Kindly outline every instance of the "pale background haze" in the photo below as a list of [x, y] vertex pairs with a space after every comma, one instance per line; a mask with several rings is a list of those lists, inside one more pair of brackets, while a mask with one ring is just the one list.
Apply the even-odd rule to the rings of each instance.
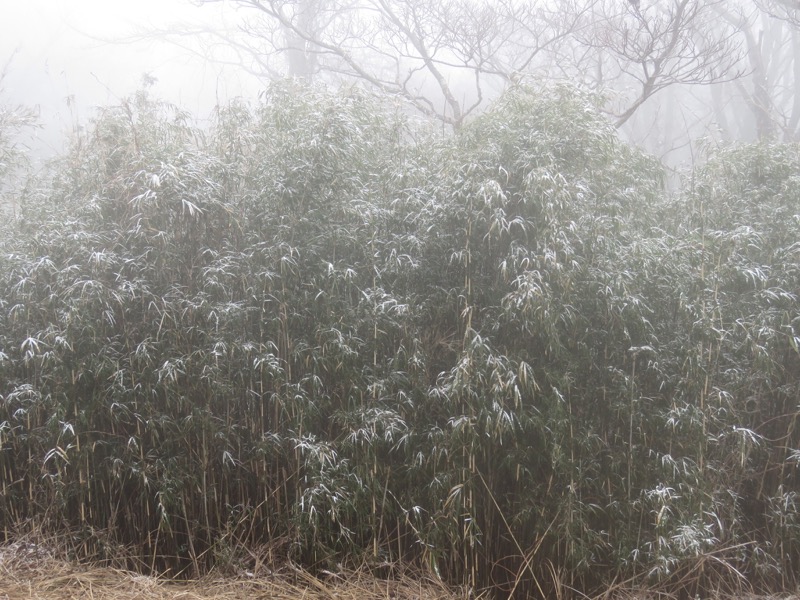
[[116, 103], [139, 88], [145, 72], [157, 79], [152, 93], [183, 108], [202, 119], [209, 114], [216, 104], [240, 96], [255, 96], [264, 84], [240, 70], [207, 61], [201, 56], [171, 44], [142, 35], [143, 31], [168, 29], [181, 30], [212, 23], [217, 26], [227, 18], [235, 18], [234, 10], [218, 5], [198, 7], [185, 0], [0, 0], [0, 69], [5, 68], [0, 101], [10, 104], [22, 104], [37, 108], [42, 127], [33, 139], [27, 142], [34, 157], [52, 156], [61, 148], [66, 134], [79, 125], [85, 125], [96, 107]]

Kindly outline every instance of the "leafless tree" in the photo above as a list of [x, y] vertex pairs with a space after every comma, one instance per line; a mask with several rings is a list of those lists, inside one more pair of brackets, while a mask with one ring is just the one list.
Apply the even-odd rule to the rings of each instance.
[[720, 27], [718, 15], [715, 8], [725, 0], [650, 0], [642, 2], [627, 0], [603, 0], [594, 6], [594, 26], [579, 40], [581, 44], [594, 50], [586, 59], [594, 62], [594, 69], [585, 69], [586, 73], [594, 74], [597, 86], [626, 90], [613, 113], [618, 127], [626, 123], [647, 100], [665, 88], [675, 85], [703, 85], [718, 81], [735, 79], [742, 73], [736, 69], [740, 52], [739, 43], [732, 27]]
[[[545, 53], [554, 52], [580, 29], [587, 26], [590, 9], [599, 0], [550, 0], [542, 3], [524, 0], [318, 0], [197, 0], [198, 4], [226, 2], [242, 9], [243, 18], [239, 30], [244, 36], [224, 34], [235, 47], [255, 56], [255, 65], [265, 65], [268, 74], [283, 70], [287, 75], [308, 80], [316, 78], [358, 80], [382, 92], [402, 96], [422, 112], [457, 128], [491, 96], [518, 76], [535, 70]], [[285, 59], [281, 70], [279, 56]]]
[[[723, 138], [744, 137], [730, 133], [730, 122], [752, 124], [752, 137], [759, 139], [773, 139], [779, 136], [788, 141], [800, 139], [800, 21], [795, 20], [800, 13], [800, 8], [792, 8], [790, 0], [759, 0], [754, 3], [749, 2], [733, 3], [718, 7], [719, 15], [734, 28], [743, 41], [745, 51], [741, 61], [746, 71], [746, 76], [735, 82], [735, 88], [724, 92], [717, 88], [712, 96], [718, 123], [722, 123], [728, 131], [723, 131]], [[740, 107], [738, 113], [729, 118], [724, 112], [733, 113], [730, 107]], [[732, 104], [723, 101], [737, 96], [743, 101]]]
[[757, 0], [757, 4], [761, 10], [772, 18], [790, 24], [789, 32], [784, 31], [783, 42], [780, 48], [782, 59], [777, 60], [775, 64], [780, 64], [785, 80], [780, 82], [776, 91], [783, 99], [776, 102], [779, 121], [785, 139], [793, 141], [800, 141], [800, 0]]
[[403, 97], [421, 111], [457, 128], [501, 88], [520, 77], [580, 80], [595, 86], [623, 89], [611, 111], [618, 127], [626, 123], [644, 102], [664, 88], [677, 84], [704, 84], [736, 77], [737, 43], [729, 28], [720, 28], [714, 7], [726, 0], [318, 0], [194, 0], [199, 4], [223, 3], [240, 8], [242, 17], [238, 32], [224, 34], [236, 51], [251, 55], [250, 64], [268, 74], [282, 73], [308, 80], [316, 78], [358, 80], [378, 90]]
[[800, 26], [800, 0], [756, 0], [757, 6], [763, 11], [773, 17], [790, 22], [796, 26]]

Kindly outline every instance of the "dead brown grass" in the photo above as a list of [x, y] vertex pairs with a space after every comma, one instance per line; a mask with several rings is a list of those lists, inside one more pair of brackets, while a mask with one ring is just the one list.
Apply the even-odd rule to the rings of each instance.
[[[375, 577], [365, 569], [316, 577], [304, 571], [284, 565], [278, 570], [275, 564], [256, 570], [256, 576], [248, 573], [239, 576], [209, 577], [191, 581], [180, 581], [143, 575], [123, 569], [76, 564], [66, 559], [62, 548], [42, 542], [42, 538], [28, 536], [12, 543], [0, 544], [0, 600], [323, 600], [486, 600], [491, 596], [486, 590], [477, 596], [447, 587], [438, 580], [416, 573], [398, 576], [390, 580]], [[679, 596], [657, 590], [629, 587], [626, 582], [609, 588], [592, 600], [678, 600]], [[717, 600], [800, 600], [798, 595], [757, 596], [751, 593], [719, 593], [699, 597]], [[589, 598], [574, 590], [556, 585], [561, 592], [553, 598]]]
[[209, 600], [463, 600], [467, 597], [436, 581], [422, 577], [404, 577], [394, 580], [382, 580], [363, 572], [331, 575], [323, 580], [298, 570], [258, 577], [206, 578], [194, 581], [175, 581], [146, 576], [119, 569], [81, 566], [56, 557], [37, 546], [16, 543], [0, 547], [0, 600]]

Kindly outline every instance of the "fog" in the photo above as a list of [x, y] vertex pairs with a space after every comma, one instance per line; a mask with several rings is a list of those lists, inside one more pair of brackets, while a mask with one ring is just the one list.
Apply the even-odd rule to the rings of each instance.
[[[88, 123], [96, 107], [117, 103], [140, 87], [146, 74], [154, 96], [177, 105], [202, 122], [216, 106], [236, 97], [255, 98], [272, 77], [290, 76], [325, 83], [354, 82], [404, 99], [409, 106], [455, 130], [486, 108], [501, 91], [520, 79], [532, 83], [566, 81], [603, 93], [607, 101], [602, 108], [623, 138], [651, 152], [677, 172], [697, 161], [706, 145], [763, 139], [800, 140], [800, 16], [785, 0], [707, 0], [703, 2], [587, 0], [585, 13], [567, 0], [533, 2], [473, 3], [482, 10], [463, 15], [446, 2], [399, 2], [404, 11], [394, 13], [378, 0], [365, 0], [357, 11], [345, 0], [320, 3], [310, 0], [256, 6], [244, 1], [141, 0], [135, 3], [104, 0], [0, 0], [0, 69], [6, 74], [0, 84], [0, 104], [35, 107], [42, 127], [26, 143], [33, 158], [46, 158], [61, 150], [66, 134]], [[422, 20], [430, 30], [419, 29], [421, 39], [409, 34]]]
[[96, 107], [115, 103], [140, 87], [145, 73], [155, 79], [153, 93], [164, 100], [177, 104], [199, 118], [204, 118], [217, 103], [236, 96], [249, 96], [258, 92], [261, 83], [240, 69], [205, 60], [203, 56], [143, 32], [222, 24], [232, 11], [220, 5], [198, 7], [185, 0], [139, 0], [132, 2], [101, 0], [26, 0], [22, 2], [0, 0], [0, 69], [5, 68], [0, 101], [12, 105], [22, 104], [36, 109], [42, 126], [26, 143], [33, 158], [45, 158], [59, 152], [68, 132], [87, 123]]

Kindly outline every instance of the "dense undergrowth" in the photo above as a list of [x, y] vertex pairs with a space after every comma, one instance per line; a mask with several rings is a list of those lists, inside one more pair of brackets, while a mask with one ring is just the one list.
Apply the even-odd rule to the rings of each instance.
[[594, 107], [593, 98], [570, 89], [512, 89], [494, 108], [452, 136], [404, 117], [401, 108], [352, 89], [334, 94], [284, 83], [273, 87], [255, 109], [238, 103], [219, 110], [213, 127], [200, 131], [184, 114], [141, 93], [119, 106], [105, 108], [49, 172], [18, 195], [18, 217], [4, 222], [0, 265], [0, 519], [7, 536], [26, 527], [69, 533], [76, 553], [88, 557], [130, 556], [142, 570], [195, 576], [217, 565], [246, 564], [264, 546], [309, 569], [415, 564], [451, 582], [513, 595], [591, 593], [623, 581], [684, 593], [752, 588], [771, 590], [796, 587], [800, 563], [798, 504], [800, 340], [800, 147], [766, 144], [718, 150], [687, 179], [680, 195], [665, 193], [658, 163], [620, 141]]

